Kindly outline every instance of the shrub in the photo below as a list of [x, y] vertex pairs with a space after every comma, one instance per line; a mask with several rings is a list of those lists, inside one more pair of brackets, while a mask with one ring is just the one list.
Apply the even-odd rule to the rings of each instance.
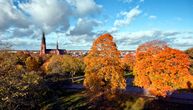
[[34, 71], [39, 69], [40, 65], [36, 59], [30, 56], [26, 59], [25, 63], [27, 70], [30, 71], [34, 70]]
[[79, 74], [79, 75], [83, 73], [84, 68], [84, 64], [81, 60], [68, 55], [64, 55], [62, 56], [58, 55], [54, 55], [43, 65], [44, 71], [48, 74], [66, 74], [68, 77], [68, 75], [72, 75]]

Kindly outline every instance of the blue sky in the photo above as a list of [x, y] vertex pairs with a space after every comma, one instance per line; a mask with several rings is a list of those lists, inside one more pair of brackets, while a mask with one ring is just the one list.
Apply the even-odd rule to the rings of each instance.
[[193, 47], [193, 0], [0, 0], [0, 42], [4, 43], [8, 42], [13, 45], [12, 49], [33, 50], [38, 50], [40, 46], [42, 30], [46, 32], [46, 40], [48, 48], [54, 48], [58, 39], [59, 43], [59, 47], [65, 49], [71, 50], [75, 49], [90, 49], [93, 41], [95, 39], [102, 34], [107, 33], [107, 32], [113, 35], [115, 41], [119, 49], [124, 50], [134, 50], [141, 44], [145, 42], [157, 39], [166, 41], [171, 47], [183, 50]]

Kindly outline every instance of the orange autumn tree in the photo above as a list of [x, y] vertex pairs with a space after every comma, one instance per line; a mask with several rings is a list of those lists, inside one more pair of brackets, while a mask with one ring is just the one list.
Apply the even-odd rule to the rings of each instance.
[[125, 89], [126, 85], [126, 81], [125, 81], [123, 73], [123, 69], [121, 68], [120, 55], [120, 51], [118, 51], [115, 42], [113, 42], [113, 37], [109, 34], [104, 34], [102, 35], [94, 41], [94, 42], [91, 49], [88, 54], [84, 59], [85, 65], [86, 63], [85, 74], [84, 85], [88, 91], [92, 92], [105, 93], [110, 92], [108, 93], [112, 93], [117, 90], [121, 89]]
[[122, 60], [122, 65], [125, 71], [132, 72], [136, 61], [135, 54], [133, 53], [128, 53], [130, 54], [126, 54]]
[[189, 68], [190, 63], [189, 62], [188, 57], [186, 54], [179, 50], [173, 49], [167, 46], [167, 44], [161, 41], [153, 41], [143, 44], [138, 47], [136, 54], [136, 64], [134, 68], [134, 76], [135, 74], [134, 84], [140, 87], [142, 87], [148, 90], [153, 94], [159, 96], [166, 96], [168, 92], [171, 92], [178, 89], [184, 89], [190, 87], [189, 85], [191, 84], [193, 80], [192, 76], [188, 70]]

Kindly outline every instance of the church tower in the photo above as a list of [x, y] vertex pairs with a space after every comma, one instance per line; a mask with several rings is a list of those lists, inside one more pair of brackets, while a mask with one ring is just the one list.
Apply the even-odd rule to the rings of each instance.
[[60, 53], [58, 44], [58, 40], [57, 39], [56, 50], [56, 54], [59, 55]]
[[41, 44], [40, 55], [45, 55], [46, 53], [46, 43], [45, 39], [46, 41], [45, 37], [45, 33], [43, 31], [42, 36], [42, 40]]
[[57, 41], [56, 47], [57, 51], [59, 48], [58, 43], [58, 39]]

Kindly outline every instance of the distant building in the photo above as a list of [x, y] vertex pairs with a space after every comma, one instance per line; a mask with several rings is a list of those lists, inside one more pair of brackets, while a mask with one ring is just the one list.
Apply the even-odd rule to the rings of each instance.
[[56, 49], [48, 49], [46, 48], [46, 44], [45, 33], [43, 32], [42, 36], [42, 40], [41, 44], [40, 53], [39, 52], [40, 56], [47, 54], [51, 54], [62, 55], [67, 53], [68, 52], [64, 49], [59, 49], [58, 45], [58, 41], [56, 45]]
[[121, 54], [121, 57], [123, 57], [128, 54], [135, 54], [136, 51], [134, 50], [120, 50]]
[[68, 54], [75, 57], [79, 57], [83, 56], [87, 54], [88, 50], [67, 50], [67, 54]]

